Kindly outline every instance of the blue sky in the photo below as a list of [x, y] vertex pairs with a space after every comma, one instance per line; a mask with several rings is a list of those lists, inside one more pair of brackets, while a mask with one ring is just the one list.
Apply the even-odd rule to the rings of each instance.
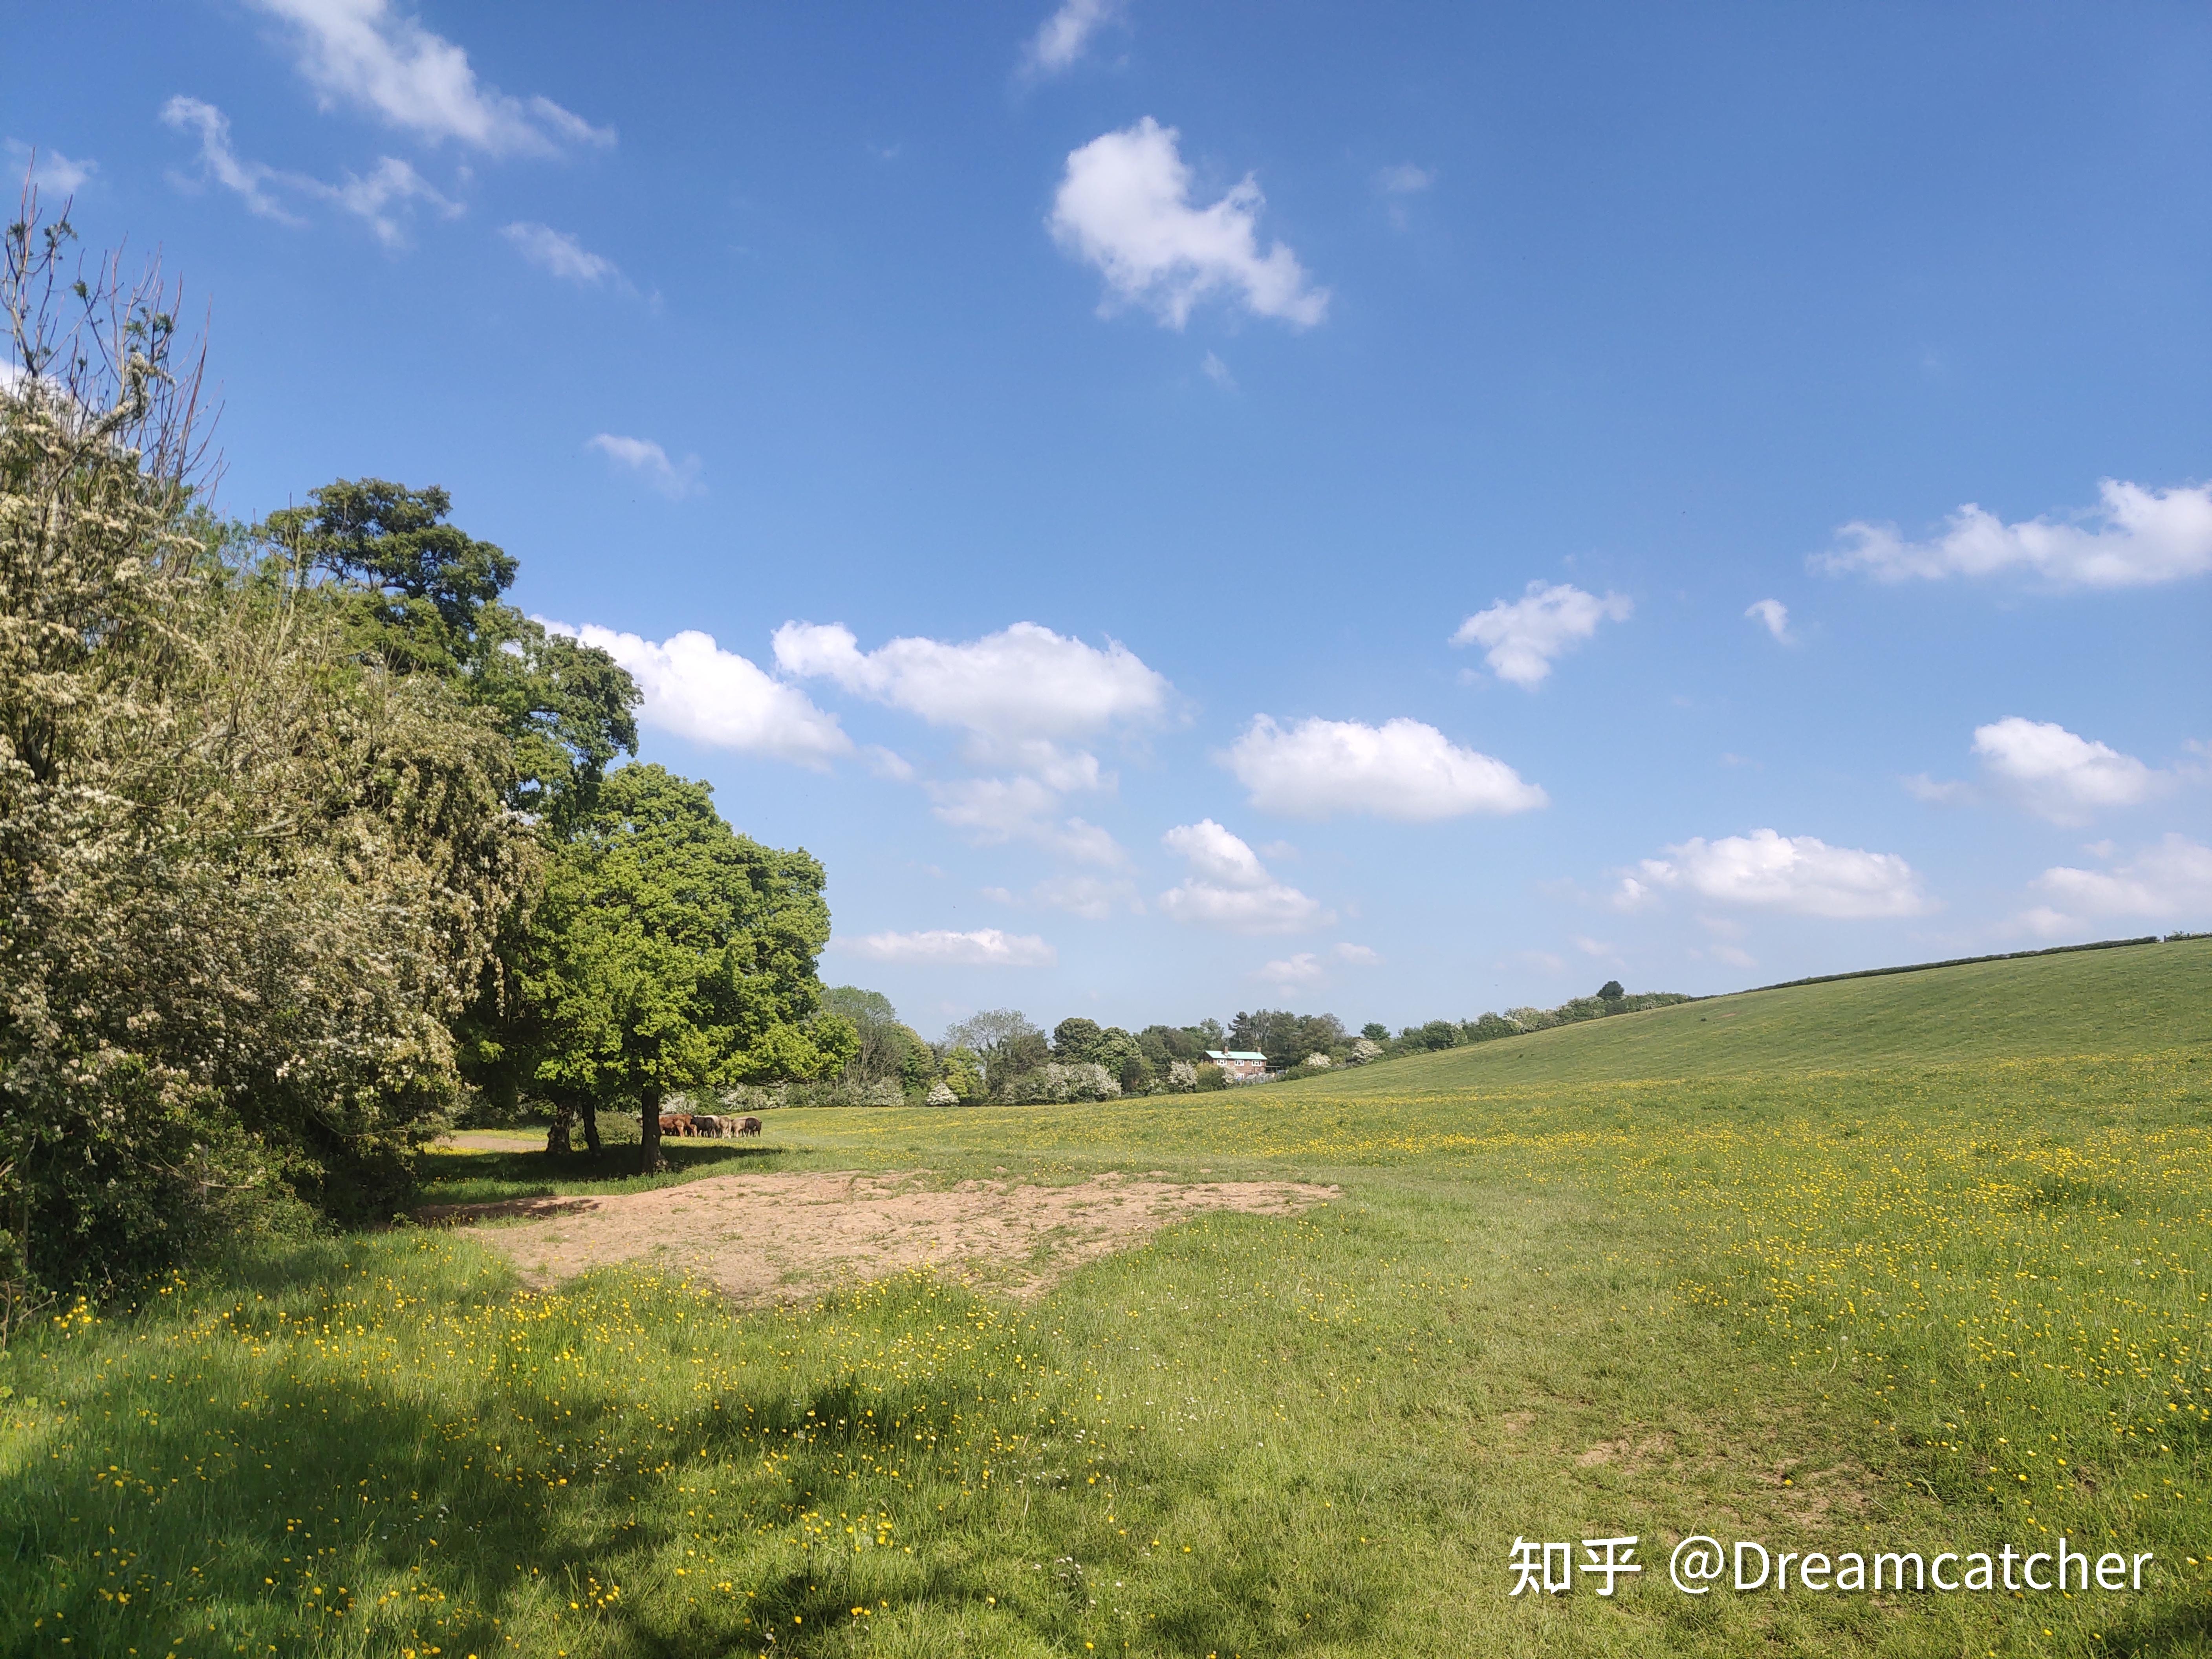
[[617, 650], [647, 685], [645, 757], [708, 780], [740, 829], [823, 857], [836, 925], [824, 975], [884, 988], [926, 1032], [981, 1006], [1139, 1024], [1282, 1005], [1397, 1024], [1629, 986], [1705, 992], [1854, 967], [2212, 924], [2212, 16], [2200, 6], [1185, 7], [1094, 0], [951, 8], [521, 8], [349, 0], [188, 0], [164, 6], [12, 11], [0, 136], [93, 246], [158, 252], [210, 322], [229, 511], [253, 516], [340, 475], [447, 486], [461, 524], [520, 558], [520, 603]]

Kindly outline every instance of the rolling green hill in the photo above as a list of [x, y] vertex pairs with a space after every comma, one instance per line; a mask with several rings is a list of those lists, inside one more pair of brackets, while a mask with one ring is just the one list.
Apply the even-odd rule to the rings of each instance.
[[1382, 1064], [1279, 1088], [1337, 1098], [1366, 1094], [1473, 1091], [1545, 1084], [1835, 1071], [2060, 1055], [2137, 1054], [2192, 1046], [2212, 1048], [2212, 939], [2200, 939], [1948, 967], [1745, 993], [1612, 1018]]

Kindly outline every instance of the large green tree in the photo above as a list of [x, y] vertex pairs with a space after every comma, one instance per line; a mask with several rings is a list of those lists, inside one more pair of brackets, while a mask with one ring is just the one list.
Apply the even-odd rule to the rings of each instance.
[[498, 926], [526, 885], [535, 843], [508, 806], [510, 748], [494, 718], [438, 676], [398, 673], [354, 650], [337, 599], [294, 557], [241, 544], [197, 507], [193, 366], [178, 360], [158, 285], [70, 281], [59, 270], [64, 226], [40, 230], [29, 212], [5, 234], [0, 295], [21, 376], [0, 384], [0, 1315], [24, 1285], [118, 1283], [308, 1202], [343, 1218], [386, 1218], [408, 1189], [407, 1152], [445, 1126], [462, 1092], [449, 1023], [479, 977]]
[[807, 853], [770, 848], [734, 832], [714, 808], [710, 788], [650, 764], [630, 764], [608, 775], [568, 838], [553, 849], [520, 976], [522, 1024], [532, 1085], [560, 1104], [620, 1097], [641, 1112], [641, 1170], [660, 1167], [659, 1113], [668, 1091], [828, 1077], [844, 1066], [859, 1047], [853, 1022], [823, 1008], [815, 959], [830, 936], [822, 866]]

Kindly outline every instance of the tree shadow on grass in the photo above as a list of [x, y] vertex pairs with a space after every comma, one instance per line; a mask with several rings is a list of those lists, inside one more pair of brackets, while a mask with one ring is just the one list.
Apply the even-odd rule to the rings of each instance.
[[554, 1156], [541, 1151], [480, 1150], [442, 1151], [417, 1161], [418, 1206], [433, 1206], [549, 1198], [597, 1191], [635, 1191], [770, 1164], [788, 1155], [788, 1149], [775, 1146], [670, 1140], [662, 1145], [668, 1168], [654, 1176], [640, 1176], [635, 1143]]

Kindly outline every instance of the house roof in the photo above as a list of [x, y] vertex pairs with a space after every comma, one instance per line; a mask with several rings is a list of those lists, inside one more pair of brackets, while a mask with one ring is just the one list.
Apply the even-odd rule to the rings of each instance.
[[1266, 1057], [1264, 1054], [1257, 1051], [1224, 1051], [1206, 1050], [1207, 1058], [1218, 1061], [1224, 1060], [1244, 1061], [1260, 1061], [1264, 1063]]

